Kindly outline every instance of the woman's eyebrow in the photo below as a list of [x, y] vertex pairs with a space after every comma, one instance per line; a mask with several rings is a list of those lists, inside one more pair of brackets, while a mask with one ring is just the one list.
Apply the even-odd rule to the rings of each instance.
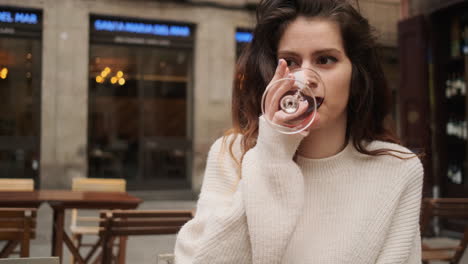
[[299, 55], [295, 52], [286, 50], [280, 50], [279, 52], [278, 50], [278, 55], [282, 54], [283, 55], [290, 55], [297, 56]]
[[[338, 49], [334, 48], [328, 48], [324, 49], [316, 50], [311, 54], [313, 55], [326, 53], [333, 52], [341, 54], [343, 52]], [[287, 55], [299, 56], [299, 54], [293, 51], [285, 50], [282, 50], [278, 51], [278, 54]]]
[[323, 49], [314, 51], [313, 54], [320, 54], [324, 53], [333, 52], [341, 53], [343, 52], [338, 49], [334, 48], [329, 48], [327, 49]]

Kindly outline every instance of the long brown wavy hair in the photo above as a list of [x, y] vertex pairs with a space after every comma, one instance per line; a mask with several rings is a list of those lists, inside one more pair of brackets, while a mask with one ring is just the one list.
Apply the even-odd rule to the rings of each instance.
[[360, 153], [376, 156], [381, 155], [390, 155], [401, 158], [391, 152], [406, 153], [389, 149], [379, 149], [370, 151], [365, 148], [365, 143], [377, 140], [401, 144], [395, 133], [385, 126], [384, 122], [391, 109], [391, 94], [384, 75], [378, 56], [376, 39], [372, 28], [367, 20], [346, 0], [262, 0], [259, 4], [256, 15], [257, 23], [253, 31], [253, 38], [251, 42], [244, 50], [237, 63], [232, 95], [232, 113], [233, 127], [224, 135], [242, 135], [242, 156], [240, 160], [236, 159], [233, 153], [233, 145], [235, 140], [232, 140], [229, 149], [231, 156], [240, 164], [245, 153], [256, 145], [258, 133], [259, 117], [261, 113], [261, 99], [264, 91], [274, 74], [278, 60], [277, 55], [278, 43], [287, 26], [299, 16], [321, 18], [336, 22], [340, 28], [346, 54], [352, 63], [352, 73], [350, 87], [350, 95], [347, 107], [347, 122], [346, 139], [351, 138], [354, 146]]

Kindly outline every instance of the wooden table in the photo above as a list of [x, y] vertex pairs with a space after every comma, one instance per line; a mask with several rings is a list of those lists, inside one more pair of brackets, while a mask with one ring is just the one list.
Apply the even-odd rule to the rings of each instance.
[[0, 207], [29, 207], [38, 208], [42, 202], [48, 203], [53, 208], [53, 217], [52, 256], [58, 256], [62, 263], [63, 244], [64, 242], [79, 263], [85, 263], [83, 259], [67, 234], [64, 229], [65, 217], [65, 210], [74, 208], [81, 209], [134, 209], [143, 201], [127, 193], [107, 192], [87, 192], [64, 190], [39, 190], [37, 191], [0, 191]]

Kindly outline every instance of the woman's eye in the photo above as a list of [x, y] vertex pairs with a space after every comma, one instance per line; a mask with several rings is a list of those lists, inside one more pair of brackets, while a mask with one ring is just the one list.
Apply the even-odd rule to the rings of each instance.
[[285, 59], [286, 62], [288, 67], [295, 66], [297, 66], [297, 62], [296, 64], [293, 60], [289, 59]]
[[335, 57], [331, 56], [322, 56], [318, 58], [317, 61], [318, 64], [325, 64], [323, 65], [331, 64], [337, 62], [337, 59]]

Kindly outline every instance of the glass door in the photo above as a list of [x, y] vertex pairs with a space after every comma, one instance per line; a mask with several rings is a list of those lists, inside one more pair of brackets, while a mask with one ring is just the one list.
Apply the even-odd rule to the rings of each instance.
[[92, 44], [90, 59], [90, 91], [89, 132], [89, 177], [118, 177], [125, 178], [130, 189], [148, 189], [181, 188], [190, 186], [188, 178], [191, 156], [191, 133], [189, 127], [189, 107], [190, 97], [189, 92], [190, 80], [191, 50], [168, 48]]
[[146, 55], [142, 63], [141, 93], [142, 109], [142, 133], [141, 140], [143, 165], [143, 181], [149, 181], [155, 177], [159, 179], [161, 185], [166, 185], [176, 181], [180, 183], [185, 180], [188, 171], [186, 165], [190, 154], [191, 144], [189, 137], [190, 133], [188, 126], [188, 98], [189, 69], [190, 53], [184, 50], [168, 49], [146, 49], [142, 52]]
[[40, 109], [40, 87], [41, 43], [40, 39], [24, 38], [16, 38], [2, 37], [0, 40], [0, 177], [11, 178], [33, 178], [38, 186], [39, 153]]

